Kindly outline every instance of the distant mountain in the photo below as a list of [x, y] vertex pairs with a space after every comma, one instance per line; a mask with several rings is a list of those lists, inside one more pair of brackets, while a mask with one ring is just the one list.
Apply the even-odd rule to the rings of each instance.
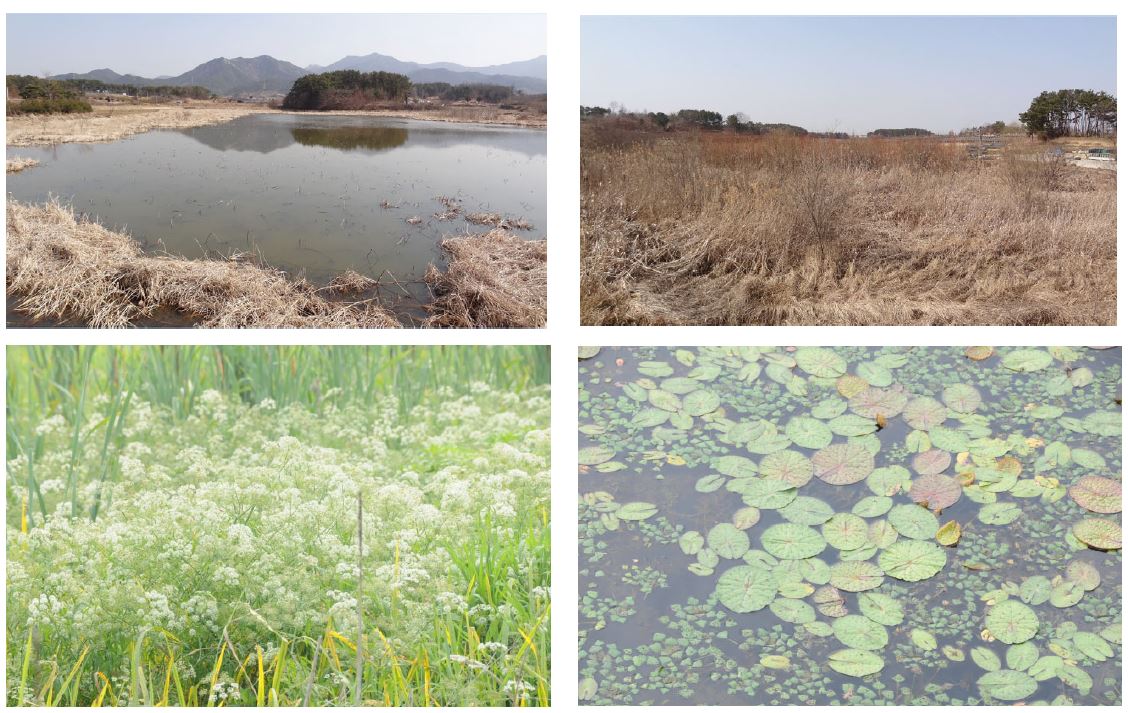
[[147, 86], [159, 84], [178, 86], [199, 85], [221, 95], [232, 95], [249, 92], [288, 92], [294, 80], [308, 73], [352, 69], [368, 72], [385, 71], [405, 74], [415, 82], [445, 82], [453, 84], [480, 83], [504, 84], [531, 93], [544, 93], [547, 87], [547, 59], [544, 55], [528, 60], [484, 67], [467, 67], [452, 63], [422, 64], [402, 61], [390, 56], [375, 53], [363, 56], [350, 56], [325, 67], [314, 65], [305, 68], [265, 55], [253, 58], [216, 58], [180, 75], [152, 78], [119, 74], [107, 68], [94, 70], [82, 74], [74, 73], [55, 75], [56, 79], [93, 79], [108, 83]]
[[384, 71], [405, 74], [415, 82], [446, 82], [454, 84], [477, 83], [506, 84], [525, 91], [536, 93], [545, 92], [547, 87], [547, 59], [544, 55], [528, 60], [484, 67], [471, 67], [445, 62], [424, 64], [403, 61], [387, 55], [373, 53], [365, 56], [348, 56], [330, 65], [318, 68], [310, 67], [310, 71], [332, 71], [350, 69], [367, 72]]

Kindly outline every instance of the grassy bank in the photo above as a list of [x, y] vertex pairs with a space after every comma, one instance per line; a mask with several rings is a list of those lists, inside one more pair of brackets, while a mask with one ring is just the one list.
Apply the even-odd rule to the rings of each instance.
[[865, 139], [837, 140], [772, 136], [641, 132], [598, 121], [585, 123], [582, 154], [582, 319], [585, 324], [1115, 324], [1116, 174], [1078, 170], [1046, 158], [1042, 147], [1011, 146], [1002, 160], [976, 162], [961, 147], [929, 139]]
[[526, 240], [502, 229], [495, 229], [485, 233], [445, 239], [440, 245], [448, 260], [448, 270], [442, 273], [432, 264], [425, 278], [436, 298], [430, 307], [432, 314], [426, 326], [440, 327], [531, 328], [545, 326], [547, 314], [547, 244], [545, 240], [534, 241]]
[[7, 703], [15, 705], [547, 705], [550, 701], [548, 349], [541, 347], [188, 347], [16, 347], [8, 349], [7, 612]]
[[[76, 322], [96, 328], [124, 327], [156, 321], [165, 314], [196, 326], [218, 328], [386, 328], [402, 326], [394, 314], [371, 295], [376, 281], [352, 271], [344, 272], [323, 288], [247, 260], [245, 255], [213, 260], [149, 255], [128, 234], [112, 231], [58, 203], [33, 205], [7, 200], [6, 287], [11, 308], [33, 320]], [[426, 327], [536, 327], [545, 323], [547, 279], [545, 242], [524, 240], [497, 228], [486, 235], [449, 238], [442, 245], [451, 265], [445, 274], [432, 265], [427, 277], [436, 296]]]
[[6, 117], [7, 146], [23, 146], [65, 143], [108, 142], [135, 134], [158, 129], [186, 128], [221, 123], [258, 111], [266, 111], [265, 107], [255, 105], [202, 102], [189, 102], [179, 105], [136, 104], [107, 107], [98, 106], [88, 114], [32, 114]]
[[389, 117], [451, 123], [472, 123], [519, 126], [533, 128], [547, 128], [547, 113], [506, 109], [491, 105], [447, 105], [428, 109], [416, 108], [393, 108], [354, 110], [308, 111], [279, 111], [306, 116], [312, 113], [330, 115]]

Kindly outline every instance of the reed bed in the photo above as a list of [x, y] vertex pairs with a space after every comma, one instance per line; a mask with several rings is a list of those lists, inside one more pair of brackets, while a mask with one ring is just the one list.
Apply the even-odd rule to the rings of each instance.
[[128, 136], [153, 130], [187, 128], [226, 122], [254, 112], [267, 111], [266, 107], [248, 104], [189, 103], [181, 105], [131, 105], [111, 107], [96, 107], [94, 112], [83, 114], [18, 115], [6, 117], [7, 146], [24, 146], [66, 143], [90, 143], [114, 141]]
[[585, 122], [582, 157], [581, 311], [584, 324], [818, 325], [927, 324], [1071, 325], [1115, 323], [1116, 269], [1116, 172], [1080, 170], [1047, 155], [1043, 147], [1019, 142], [998, 161], [969, 160], [965, 147], [939, 140], [850, 139], [645, 132], [612, 122]]
[[39, 165], [40, 162], [36, 159], [25, 157], [14, 157], [6, 159], [6, 173], [15, 173]]
[[7, 354], [7, 702], [11, 705], [547, 705], [550, 701], [548, 353], [540, 347], [9, 347]]

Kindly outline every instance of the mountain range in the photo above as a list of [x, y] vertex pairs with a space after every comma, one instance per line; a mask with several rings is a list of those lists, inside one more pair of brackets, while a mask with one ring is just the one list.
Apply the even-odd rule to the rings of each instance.
[[105, 82], [140, 86], [163, 85], [186, 86], [195, 85], [202, 86], [219, 95], [234, 95], [249, 92], [288, 92], [294, 80], [306, 74], [347, 69], [363, 71], [385, 71], [405, 74], [414, 82], [446, 82], [452, 84], [481, 83], [504, 84], [529, 93], [544, 93], [547, 87], [547, 58], [543, 55], [527, 60], [483, 67], [471, 67], [445, 62], [424, 64], [402, 61], [390, 56], [374, 53], [363, 56], [348, 56], [327, 66], [311, 65], [305, 68], [265, 55], [252, 58], [217, 58], [204, 63], [180, 75], [151, 78], [119, 73], [107, 68], [87, 72], [55, 75], [55, 79], [91, 79]]

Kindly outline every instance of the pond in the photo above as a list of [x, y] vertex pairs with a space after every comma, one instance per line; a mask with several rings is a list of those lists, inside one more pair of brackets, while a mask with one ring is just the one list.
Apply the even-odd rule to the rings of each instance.
[[1119, 348], [817, 348], [581, 348], [579, 366], [579, 695], [585, 704], [940, 705], [1035, 703], [1110, 705], [1121, 704], [1121, 354]]
[[491, 229], [465, 220], [472, 213], [493, 213], [527, 222], [532, 229], [515, 231], [530, 238], [544, 238], [546, 215], [546, 134], [543, 130], [359, 116], [255, 114], [222, 124], [179, 130], [154, 131], [111, 143], [8, 148], [8, 154], [38, 159], [42, 165], [7, 177], [8, 195], [25, 202], [42, 202], [55, 195], [108, 226], [127, 230], [150, 251], [194, 257], [241, 252], [260, 253], [265, 263], [322, 284], [348, 268], [378, 278], [387, 271], [423, 301], [427, 289], [418, 283], [430, 262], [443, 266], [437, 245], [443, 235]]

